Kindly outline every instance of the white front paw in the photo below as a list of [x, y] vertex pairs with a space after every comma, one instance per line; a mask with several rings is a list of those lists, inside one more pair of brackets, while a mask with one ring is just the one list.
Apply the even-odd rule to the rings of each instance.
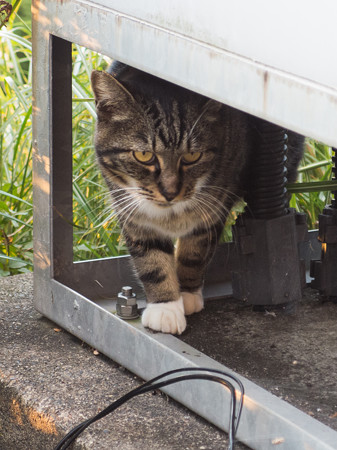
[[198, 312], [202, 310], [204, 306], [204, 301], [201, 288], [197, 291], [192, 293], [190, 292], [182, 292], [183, 301], [184, 305], [184, 310], [186, 315], [190, 315], [194, 313]]
[[180, 334], [186, 329], [186, 320], [184, 314], [184, 306], [182, 296], [177, 301], [173, 301], [164, 303], [149, 303], [142, 315], [142, 322], [143, 326], [150, 328], [153, 330], [163, 332], [163, 333]]

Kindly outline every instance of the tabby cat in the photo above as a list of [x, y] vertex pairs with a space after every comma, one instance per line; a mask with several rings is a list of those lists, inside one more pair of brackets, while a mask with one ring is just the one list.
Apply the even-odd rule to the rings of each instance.
[[[205, 270], [213, 254], [227, 216], [233, 205], [246, 191], [248, 178], [247, 169], [253, 154], [253, 143], [254, 117], [193, 92], [120, 63], [114, 63], [108, 72], [92, 71], [92, 86], [96, 100], [97, 116], [95, 143], [97, 158], [113, 200], [113, 207], [116, 213], [138, 276], [143, 285], [147, 298], [147, 306], [142, 316], [143, 326], [166, 333], [181, 334], [186, 328], [185, 316], [201, 311], [204, 304], [202, 292]], [[299, 158], [295, 155], [291, 157], [290, 178], [294, 178]]]

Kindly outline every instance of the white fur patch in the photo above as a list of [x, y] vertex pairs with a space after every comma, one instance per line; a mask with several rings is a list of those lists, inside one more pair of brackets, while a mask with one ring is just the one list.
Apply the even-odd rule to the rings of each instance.
[[180, 334], [186, 329], [186, 320], [184, 314], [183, 298], [181, 296], [177, 301], [173, 301], [164, 303], [149, 303], [142, 315], [142, 322], [143, 326], [150, 328], [153, 330], [163, 332], [163, 333]]
[[188, 200], [183, 200], [175, 202], [166, 206], [167, 207], [156, 205], [152, 200], [145, 200], [141, 206], [140, 210], [150, 218], [155, 219], [165, 219], [171, 216], [172, 213], [179, 215], [184, 213], [186, 208], [191, 204]]
[[204, 301], [201, 288], [197, 291], [192, 293], [188, 292], [182, 292], [182, 296], [184, 305], [184, 310], [186, 315], [190, 315], [194, 313], [198, 312], [202, 310], [204, 306]]
[[[145, 216], [145, 220], [141, 223], [146, 223], [146, 226], [159, 234], [172, 239], [186, 235], [188, 233], [196, 227], [195, 220], [191, 220], [188, 213], [186, 214], [186, 209], [190, 205], [189, 201], [181, 201], [166, 207], [161, 207], [149, 200], [144, 200], [139, 207], [139, 212]], [[172, 214], [179, 216], [183, 216], [185, 220], [181, 220], [177, 221], [177, 218], [172, 218]]]

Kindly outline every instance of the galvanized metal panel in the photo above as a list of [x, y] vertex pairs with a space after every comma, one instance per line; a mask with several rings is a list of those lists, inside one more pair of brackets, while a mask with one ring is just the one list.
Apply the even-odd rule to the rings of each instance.
[[[42, 37], [46, 31], [123, 61], [171, 81], [268, 120], [330, 144], [337, 145], [337, 128], [334, 123], [337, 112], [337, 101], [335, 59], [328, 56], [335, 54], [335, 41], [332, 29], [326, 26], [318, 44], [303, 40], [301, 47], [291, 54], [301, 36], [300, 30], [296, 38], [294, 17], [298, 17], [298, 23], [306, 23], [298, 13], [294, 14], [294, 3], [287, 0], [279, 13], [283, 19], [277, 27], [274, 19], [271, 23], [275, 26], [275, 34], [270, 32], [269, 21], [273, 19], [273, 10], [267, 7], [267, 2], [244, 2], [241, 9], [248, 13], [239, 15], [240, 11], [236, 6], [234, 11], [238, 27], [231, 31], [231, 39], [227, 43], [225, 20], [223, 28], [217, 21], [216, 8], [224, 8], [221, 1], [214, 2], [202, 19], [192, 14], [189, 22], [180, 24], [176, 31], [172, 24], [178, 23], [191, 6], [191, 2], [174, 3], [169, 14], [171, 26], [164, 21], [165, 14], [151, 19], [152, 12], [158, 11], [163, 2], [142, 2], [140, 18], [124, 13], [124, 2], [120, 2], [117, 10], [111, 9], [110, 1], [90, 2], [78, 0], [63, 2], [40, 1], [39, 19]], [[303, 5], [303, 14], [310, 13], [310, 20], [323, 20], [325, 10], [328, 22], [334, 16], [334, 2], [325, 0], [324, 6], [317, 9], [311, 1], [305, 4], [301, 1], [297, 6]], [[249, 17], [248, 23], [258, 22], [257, 30], [266, 30], [263, 35], [251, 33], [244, 39], [238, 30], [247, 22], [243, 17]], [[249, 41], [247, 45], [259, 37], [253, 49], [264, 49], [258, 58], [246, 51], [236, 49], [233, 43]], [[279, 56], [287, 48], [283, 58], [287, 62], [296, 61], [296, 67], [271, 62], [267, 57], [269, 53]], [[282, 24], [286, 27], [288, 16], [293, 21], [292, 32], [284, 31], [282, 35], [276, 33]], [[129, 2], [125, 8], [132, 14], [139, 10]], [[318, 75], [309, 71], [309, 62], [316, 67], [320, 67]], [[204, 15], [203, 2], [199, 1], [194, 3]], [[210, 37], [215, 33], [221, 41], [205, 37], [208, 29]], [[251, 9], [253, 4], [259, 6], [253, 16]], [[330, 72], [333, 76], [328, 80], [322, 75]], [[204, 22], [207, 27], [202, 31], [198, 30]], [[303, 61], [306, 61], [303, 71], [299, 70]], [[226, 4], [230, 12], [235, 8]], [[330, 33], [327, 42], [323, 40]], [[272, 47], [277, 42], [278, 46]]]
[[[70, 332], [146, 380], [166, 371], [184, 367], [205, 367], [227, 371], [240, 379], [245, 387], [245, 397], [243, 414], [237, 436], [239, 440], [254, 449], [275, 449], [275, 440], [282, 438], [282, 449], [293, 450], [331, 450], [336, 448], [337, 433], [256, 385], [194, 349], [173, 336], [146, 331], [142, 326], [139, 319], [134, 321], [124, 321], [105, 309], [56, 281], [51, 281], [53, 297], [44, 299], [36, 305], [41, 312]], [[200, 382], [180, 383], [165, 390], [168, 394], [223, 430], [228, 431], [229, 397], [228, 392], [211, 383]]]
[[337, 15], [337, 3], [330, 0], [324, 0], [318, 3], [312, 0], [285, 0], [280, 3], [267, 0], [239, 0], [234, 2], [230, 0], [210, 0], [206, 2], [202, 0], [172, 0], [168, 2], [164, 0], [145, 0], [138, 2], [131, 0], [95, 0], [91, 2], [106, 7], [167, 30], [187, 36], [206, 44], [223, 49], [251, 60], [337, 89], [337, 62], [334, 56], [337, 50], [337, 39], [335, 31], [335, 22]]
[[36, 298], [40, 295], [50, 297], [51, 295], [50, 283], [51, 273], [51, 231], [50, 204], [51, 182], [50, 136], [50, 126], [49, 114], [50, 110], [49, 99], [49, 85], [50, 71], [49, 60], [49, 33], [42, 34], [43, 27], [39, 20], [32, 20], [33, 42], [33, 153], [33, 197], [34, 201], [33, 205], [34, 221], [34, 282]]

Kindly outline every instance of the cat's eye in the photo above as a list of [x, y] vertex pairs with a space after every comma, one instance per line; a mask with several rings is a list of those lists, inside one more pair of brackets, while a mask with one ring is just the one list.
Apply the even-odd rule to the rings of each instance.
[[151, 152], [144, 151], [142, 152], [138, 151], [140, 152], [133, 152], [133, 155], [136, 160], [144, 164], [153, 164], [155, 160], [155, 155]]
[[201, 158], [202, 154], [201, 152], [192, 152], [190, 153], [186, 153], [182, 156], [181, 160], [183, 164], [187, 164], [186, 165], [195, 163]]

